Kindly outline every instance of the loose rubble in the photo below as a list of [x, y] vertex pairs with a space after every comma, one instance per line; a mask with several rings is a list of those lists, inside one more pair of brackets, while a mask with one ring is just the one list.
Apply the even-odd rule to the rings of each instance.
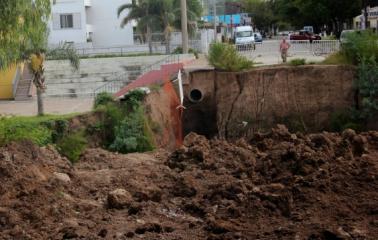
[[185, 137], [184, 146], [172, 153], [161, 150], [153, 153], [120, 155], [100, 149], [88, 149], [81, 158], [80, 162], [73, 166], [51, 147], [39, 148], [28, 142], [12, 143], [0, 150], [0, 239], [212, 239], [326, 240], [337, 239], [378, 239], [378, 187], [377, 183], [378, 165], [378, 132], [368, 132], [359, 134], [349, 129], [340, 134], [326, 132], [306, 135], [299, 133], [290, 133], [282, 124], [268, 134], [257, 134], [251, 139], [242, 139], [233, 143], [218, 139], [210, 140], [193, 133]]

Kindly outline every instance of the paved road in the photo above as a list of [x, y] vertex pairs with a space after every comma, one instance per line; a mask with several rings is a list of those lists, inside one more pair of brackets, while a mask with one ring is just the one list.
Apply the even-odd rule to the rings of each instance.
[[[44, 100], [45, 114], [57, 114], [80, 113], [87, 112], [91, 110], [93, 105], [93, 98], [45, 98]], [[30, 101], [0, 101], [0, 115], [15, 115], [30, 116], [37, 115], [37, 103], [35, 99]]]

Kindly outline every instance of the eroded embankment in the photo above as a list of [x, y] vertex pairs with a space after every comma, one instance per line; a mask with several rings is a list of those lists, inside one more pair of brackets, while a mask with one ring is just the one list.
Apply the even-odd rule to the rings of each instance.
[[377, 182], [378, 132], [358, 134], [348, 129], [342, 135], [329, 133], [305, 135], [289, 133], [284, 126], [279, 126], [269, 134], [254, 136], [250, 142], [243, 140], [232, 143], [220, 140], [210, 140], [195, 134], [190, 134], [184, 141], [185, 146], [170, 154], [162, 152], [123, 155], [99, 149], [87, 149], [76, 166], [71, 165], [67, 159], [63, 158], [51, 147], [39, 148], [28, 142], [10, 144], [0, 150], [0, 239], [243, 239], [288, 239], [322, 240], [341, 239], [369, 239], [374, 240], [378, 238], [378, 187]]
[[354, 106], [355, 102], [355, 93], [353, 85], [356, 70], [350, 66], [340, 66], [311, 65], [307, 66], [293, 67], [286, 66], [259, 68], [251, 71], [238, 73], [231, 73], [212, 71], [191, 72], [185, 83], [185, 93], [186, 97], [185, 104], [187, 108], [184, 114], [184, 128], [185, 134], [193, 131], [210, 136], [218, 135], [223, 138], [233, 139], [245, 136], [249, 137], [258, 130], [262, 131], [268, 130], [277, 123], [285, 123], [290, 129], [314, 132], [329, 128], [331, 115], [339, 111], [344, 111]]

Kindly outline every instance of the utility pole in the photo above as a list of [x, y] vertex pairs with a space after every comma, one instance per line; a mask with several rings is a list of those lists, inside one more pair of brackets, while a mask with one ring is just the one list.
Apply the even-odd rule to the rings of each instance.
[[186, 54], [188, 53], [188, 29], [187, 8], [187, 4], [186, 0], [181, 0], [181, 19], [182, 37], [182, 43], [183, 53]]
[[365, 29], [369, 28], [368, 27], [368, 0], [364, 0], [364, 19], [365, 23], [364, 21]]
[[213, 0], [213, 10], [214, 26], [214, 42], [217, 42], [217, 11], [216, 0]]

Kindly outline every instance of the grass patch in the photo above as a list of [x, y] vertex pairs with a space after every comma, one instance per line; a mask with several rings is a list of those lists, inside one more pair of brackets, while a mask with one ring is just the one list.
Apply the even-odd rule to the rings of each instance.
[[306, 59], [301, 59], [297, 58], [295, 59], [291, 59], [293, 60], [289, 61], [289, 65], [294, 66], [298, 66], [305, 65], [306, 63]]
[[6, 117], [0, 118], [0, 147], [10, 142], [15, 141], [26, 140], [30, 140], [37, 145], [42, 146], [53, 143], [54, 138], [55, 128], [56, 122], [66, 121], [77, 114], [71, 114], [69, 115], [63, 115], [59, 116], [55, 115], [50, 115], [27, 117]]
[[343, 52], [337, 52], [330, 55], [323, 61], [322, 60], [322, 64], [331, 65], [349, 65], [353, 63], [347, 58]]

